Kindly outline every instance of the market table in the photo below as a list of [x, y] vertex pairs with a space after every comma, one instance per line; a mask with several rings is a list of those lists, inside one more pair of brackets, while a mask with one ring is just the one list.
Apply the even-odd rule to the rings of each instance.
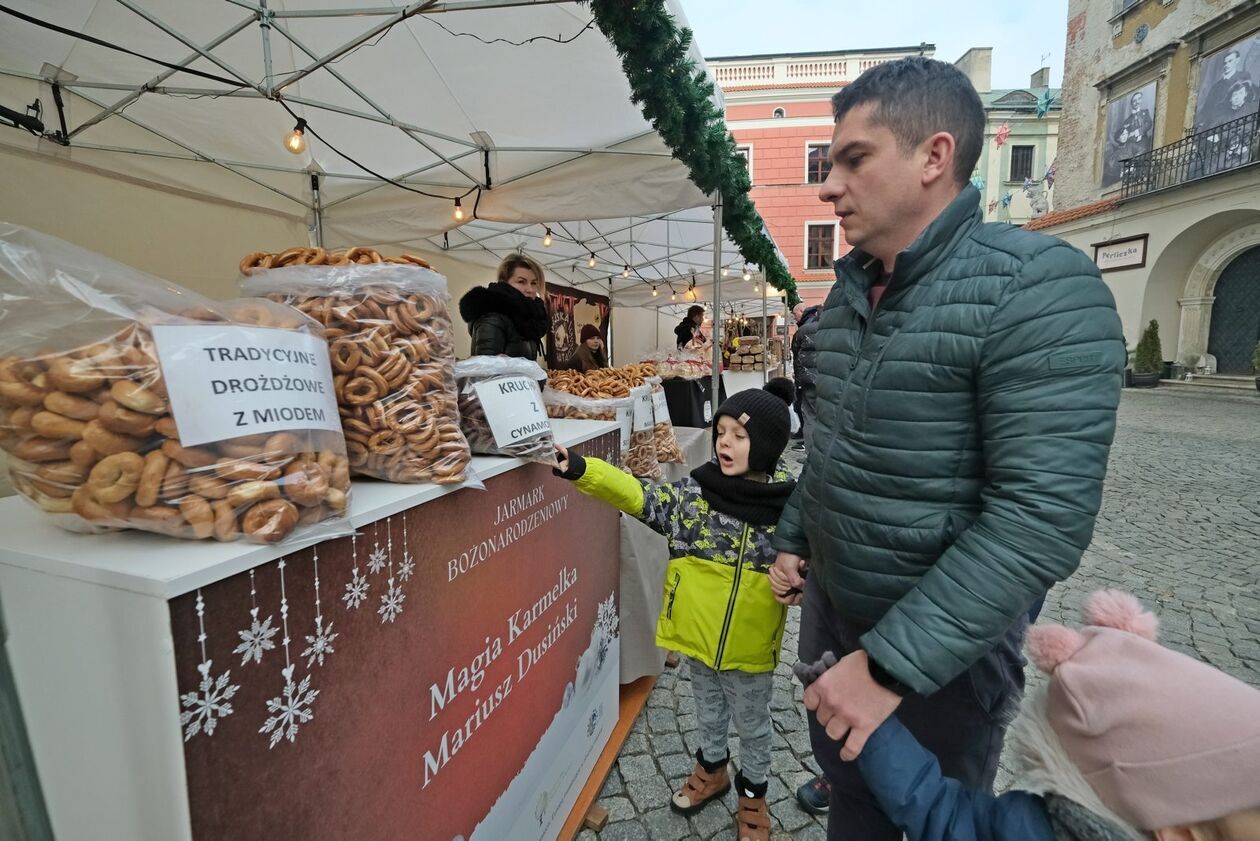
[[[472, 462], [486, 490], [355, 481], [349, 516], [358, 533], [282, 553], [274, 547], [176, 540], [131, 531], [91, 536], [61, 532], [19, 498], [0, 500], [0, 600], [9, 630], [8, 651], [54, 833], [58, 839], [389, 838], [555, 838], [618, 718], [617, 513], [553, 476], [547, 466], [479, 456]], [[618, 425], [607, 421], [553, 421], [557, 441], [591, 456], [617, 453]]]

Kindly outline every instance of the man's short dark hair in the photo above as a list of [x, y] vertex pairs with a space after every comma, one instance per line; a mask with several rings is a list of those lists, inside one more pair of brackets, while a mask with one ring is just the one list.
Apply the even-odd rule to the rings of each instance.
[[832, 99], [833, 115], [838, 123], [851, 109], [873, 102], [872, 122], [890, 130], [897, 140], [900, 149], [906, 153], [938, 131], [949, 132], [955, 139], [954, 177], [959, 185], [967, 184], [982, 152], [985, 120], [984, 110], [978, 94], [966, 75], [954, 65], [920, 56], [883, 63], [861, 74], [854, 83], [840, 90]]
[[696, 315], [702, 315], [706, 312], [704, 306], [696, 304], [689, 307], [687, 311], [687, 319], [693, 318]]

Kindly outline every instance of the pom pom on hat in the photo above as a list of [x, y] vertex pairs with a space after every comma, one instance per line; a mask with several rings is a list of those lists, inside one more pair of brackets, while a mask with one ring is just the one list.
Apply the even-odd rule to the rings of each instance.
[[1145, 609], [1137, 598], [1129, 593], [1112, 589], [1105, 589], [1093, 593], [1085, 602], [1083, 613], [1086, 624], [1114, 629], [1131, 633], [1153, 642], [1157, 640], [1159, 623], [1156, 615]]
[[1042, 672], [1049, 674], [1079, 651], [1084, 645], [1086, 641], [1085, 637], [1075, 630], [1056, 624], [1034, 625], [1027, 634], [1026, 649], [1031, 659]]

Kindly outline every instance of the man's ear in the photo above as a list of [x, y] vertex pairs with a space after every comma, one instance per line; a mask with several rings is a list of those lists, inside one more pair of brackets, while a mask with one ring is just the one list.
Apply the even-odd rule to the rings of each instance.
[[956, 141], [952, 134], [945, 132], [937, 132], [923, 142], [921, 148], [924, 153], [922, 179], [924, 186], [930, 186], [938, 182], [942, 178], [952, 182], [954, 177], [954, 161], [956, 150]]

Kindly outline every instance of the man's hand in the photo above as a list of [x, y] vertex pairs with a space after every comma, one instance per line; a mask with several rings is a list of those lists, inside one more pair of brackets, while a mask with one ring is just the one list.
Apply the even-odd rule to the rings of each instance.
[[867, 652], [859, 649], [841, 659], [835, 666], [828, 670], [804, 691], [804, 701], [807, 709], [813, 711], [829, 737], [836, 741], [845, 740], [840, 756], [843, 761], [853, 761], [858, 758], [868, 738], [899, 706], [901, 699], [897, 694], [877, 684], [870, 675]]
[[791, 606], [800, 604], [803, 594], [804, 580], [801, 573], [806, 566], [806, 561], [797, 555], [780, 551], [769, 571], [769, 579], [774, 596], [780, 603]]

